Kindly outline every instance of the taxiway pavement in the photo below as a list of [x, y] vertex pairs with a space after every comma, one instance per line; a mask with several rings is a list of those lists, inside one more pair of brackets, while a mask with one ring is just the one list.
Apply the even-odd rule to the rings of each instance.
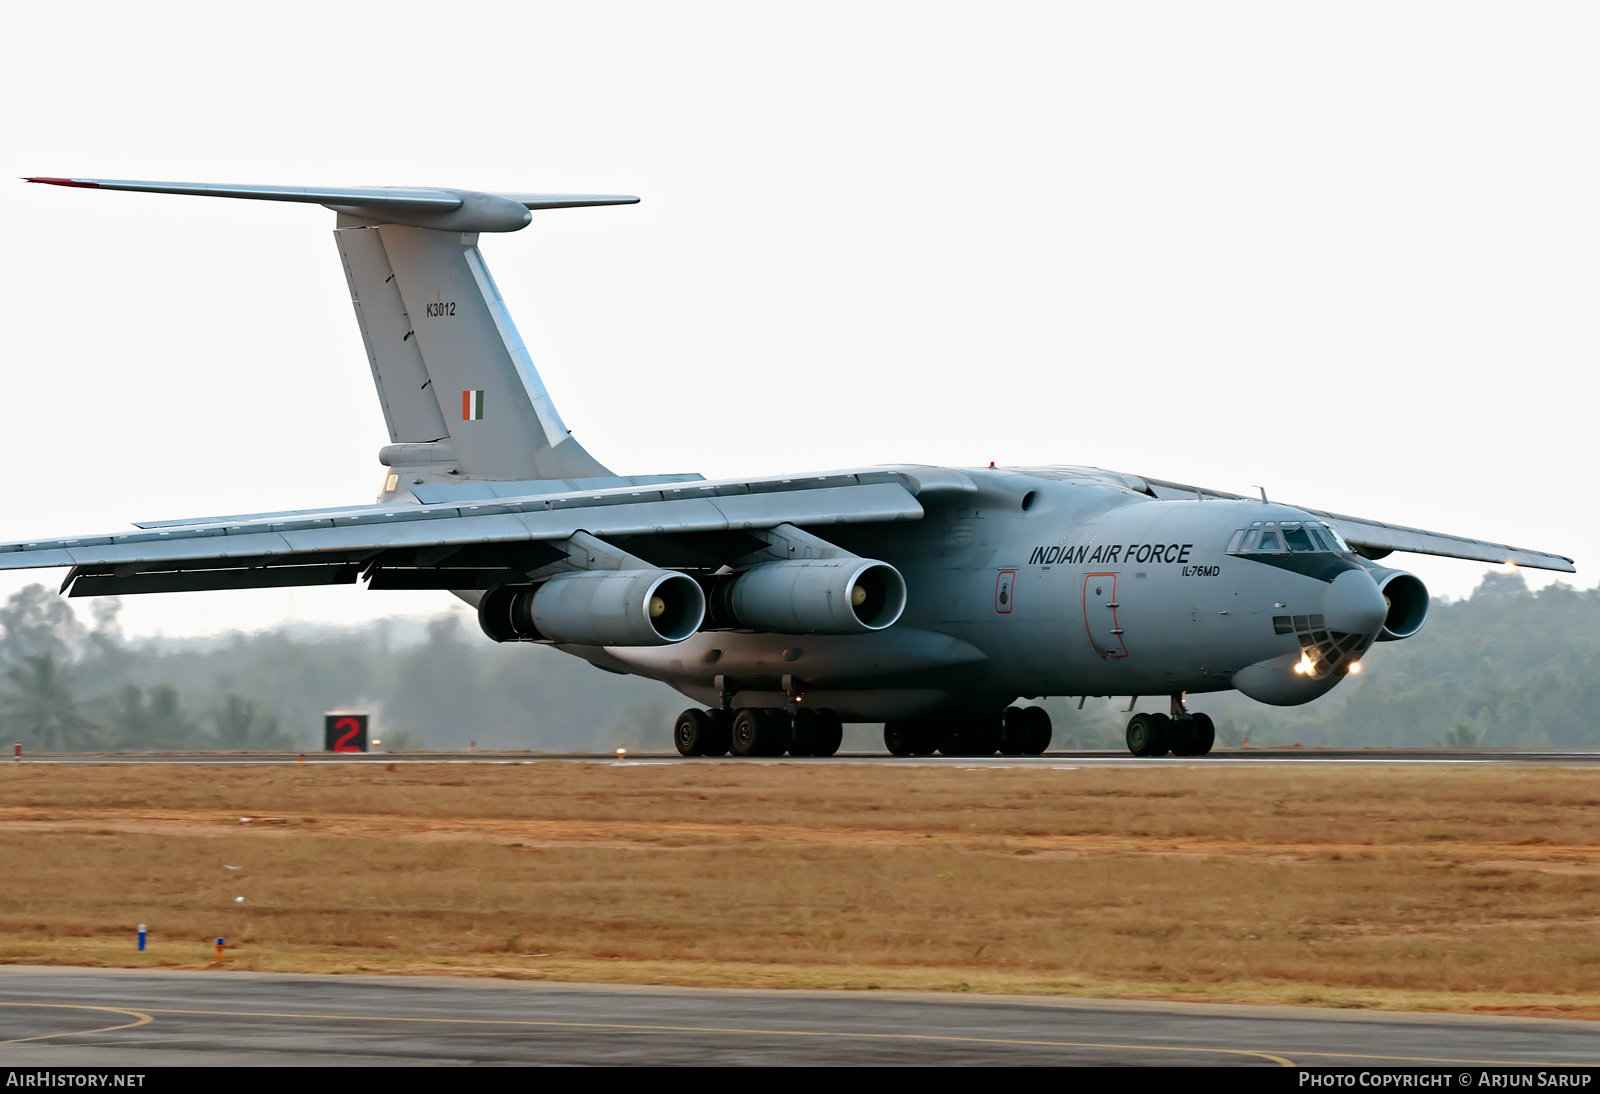
[[719, 1064], [1021, 1064], [1336, 1066], [1600, 1066], [1600, 1027], [1586, 1022], [1269, 1007], [919, 993], [726, 990], [415, 977], [319, 976], [259, 973], [0, 967], [0, 1066], [127, 1067], [180, 1065]]

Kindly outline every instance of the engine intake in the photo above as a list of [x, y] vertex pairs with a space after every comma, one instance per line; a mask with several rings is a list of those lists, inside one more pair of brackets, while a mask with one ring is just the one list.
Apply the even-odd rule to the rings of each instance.
[[697, 583], [682, 573], [660, 570], [581, 571], [558, 575], [537, 586], [500, 586], [486, 592], [479, 605], [480, 626], [495, 642], [547, 640], [560, 643], [609, 646], [647, 646], [673, 644], [697, 632], [705, 615], [705, 596]]
[[1422, 581], [1410, 573], [1370, 565], [1366, 567], [1382, 593], [1387, 609], [1383, 625], [1377, 637], [1377, 641], [1394, 641], [1412, 637], [1422, 629], [1427, 617], [1430, 603], [1428, 591]]
[[882, 630], [894, 624], [905, 610], [906, 596], [905, 582], [897, 570], [886, 563], [851, 556], [843, 558], [805, 559], [758, 564], [717, 590], [715, 615], [720, 623], [773, 633], [859, 634]]

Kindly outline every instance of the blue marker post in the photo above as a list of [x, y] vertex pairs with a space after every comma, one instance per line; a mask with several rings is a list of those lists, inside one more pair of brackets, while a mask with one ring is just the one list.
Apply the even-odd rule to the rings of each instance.
[[216, 963], [220, 965], [223, 961], [223, 957], [225, 948], [225, 939], [222, 937], [217, 937], [215, 945], [216, 959]]
[[145, 924], [138, 925], [137, 940], [137, 948], [139, 952], [144, 952], [146, 948], [147, 929]]

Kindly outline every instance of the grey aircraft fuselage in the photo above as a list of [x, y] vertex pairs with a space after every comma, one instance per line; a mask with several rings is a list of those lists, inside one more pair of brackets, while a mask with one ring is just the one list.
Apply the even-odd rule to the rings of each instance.
[[[908, 602], [898, 624], [863, 635], [781, 635], [708, 629], [670, 647], [560, 647], [604, 667], [657, 679], [712, 707], [730, 692], [732, 705], [779, 707], [799, 696], [808, 705], [833, 709], [849, 722], [983, 714], [1020, 697], [1059, 695], [1168, 695], [1242, 689], [1269, 703], [1305, 703], [1335, 687], [1380, 632], [1387, 612], [1384, 597], [1360, 558], [1351, 552], [1227, 554], [1234, 533], [1266, 520], [1290, 526], [1317, 518], [1288, 506], [1230, 499], [1161, 501], [1111, 483], [1066, 481], [1005, 469], [962, 469], [979, 490], [928, 510], [917, 523], [812, 529], [858, 555], [890, 563], [904, 575]], [[1313, 672], [1298, 635], [1319, 633], [1349, 643], [1336, 665]]]

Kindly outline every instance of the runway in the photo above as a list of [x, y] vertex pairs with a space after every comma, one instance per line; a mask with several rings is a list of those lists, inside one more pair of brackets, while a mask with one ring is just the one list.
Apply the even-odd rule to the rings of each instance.
[[13, 967], [0, 967], [0, 1066], [343, 1065], [590, 1064], [777, 1065], [1106, 1065], [1487, 1067], [1600, 1065], [1600, 1032], [1592, 1023], [1297, 1008], [908, 993], [727, 990], [458, 979]]
[[724, 764], [728, 763], [875, 764], [908, 766], [1021, 767], [1076, 765], [1147, 767], [1175, 764], [1193, 765], [1330, 764], [1491, 764], [1585, 766], [1600, 764], [1600, 751], [1441, 748], [1433, 749], [1387, 749], [1264, 748], [1260, 749], [1219, 749], [1204, 757], [1137, 758], [1124, 751], [1052, 751], [1037, 757], [897, 757], [877, 752], [844, 752], [832, 757], [685, 757], [666, 751], [562, 752], [497, 751], [381, 753], [263, 752], [34, 753], [0, 759], [0, 763], [131, 765], [163, 764], [184, 765], [393, 764], [509, 764], [554, 761], [617, 763]]

